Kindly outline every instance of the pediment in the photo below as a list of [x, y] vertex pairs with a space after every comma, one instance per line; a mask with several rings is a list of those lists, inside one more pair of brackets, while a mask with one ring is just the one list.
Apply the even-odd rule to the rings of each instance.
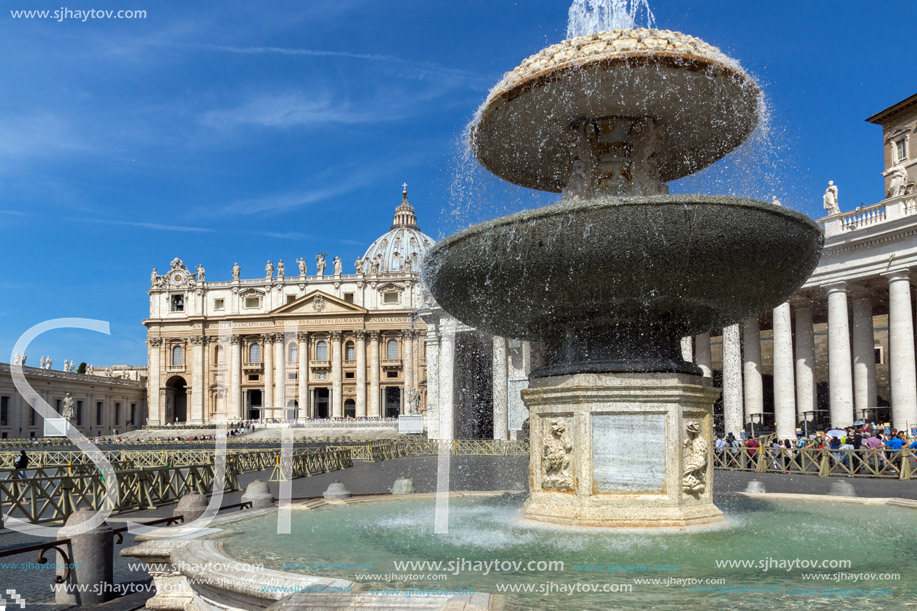
[[270, 313], [277, 315], [292, 315], [296, 316], [346, 314], [367, 314], [368, 310], [329, 294], [316, 290], [294, 301], [276, 309]]

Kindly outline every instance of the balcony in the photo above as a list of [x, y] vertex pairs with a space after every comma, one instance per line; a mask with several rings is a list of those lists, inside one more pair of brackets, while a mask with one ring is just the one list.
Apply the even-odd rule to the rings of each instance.
[[262, 371], [263, 367], [263, 363], [258, 363], [244, 362], [242, 366], [243, 371], [250, 372], [258, 372]]
[[903, 218], [917, 213], [917, 194], [908, 194], [884, 200], [876, 204], [860, 207], [852, 211], [819, 219], [824, 228], [826, 238], [842, 235], [852, 231], [866, 228]]
[[331, 369], [331, 360], [310, 360], [310, 367], [313, 369]]
[[381, 364], [382, 369], [396, 369], [402, 366], [402, 359], [382, 359]]

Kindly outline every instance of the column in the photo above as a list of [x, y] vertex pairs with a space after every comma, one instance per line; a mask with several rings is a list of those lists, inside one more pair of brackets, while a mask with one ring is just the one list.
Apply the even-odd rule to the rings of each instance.
[[298, 349], [297, 347], [298, 368], [298, 392], [297, 396], [298, 410], [298, 416], [301, 421], [310, 417], [311, 413], [309, 409], [308, 360], [308, 332], [300, 331], [297, 333]]
[[[206, 394], [206, 387], [204, 365], [204, 352], [205, 338], [202, 336], [193, 336], [189, 339], [192, 346], [192, 365], [193, 369], [192, 380], [191, 412], [190, 423], [204, 423], [204, 397]], [[92, 414], [93, 418], [96, 414]]]
[[[286, 375], [285, 371], [286, 351], [284, 337], [284, 333], [275, 333], [271, 335], [274, 343], [274, 382], [273, 407], [285, 408], [286, 404], [285, 397]], [[286, 415], [282, 409], [280, 412], [274, 411], [275, 415], [279, 414], [282, 419]]]
[[[262, 359], [263, 363], [263, 375], [264, 387], [262, 397], [262, 407], [266, 407], [270, 405], [273, 395], [273, 376], [274, 370], [273, 359], [272, 334], [260, 334]], [[264, 412], [261, 412], [261, 418], [264, 418]]]
[[816, 409], [815, 354], [813, 319], [811, 304], [807, 299], [794, 304], [796, 323], [796, 350], [795, 373], [797, 416], [797, 421], [802, 421], [808, 418], [812, 418]]
[[370, 377], [369, 406], [369, 417], [377, 418], [381, 416], [380, 405], [380, 379], [379, 356], [379, 343], [380, 335], [379, 331], [369, 331], [370, 345], [369, 344]]
[[230, 377], [230, 406], [227, 417], [231, 419], [244, 419], [241, 383], [241, 347], [243, 339], [241, 335], [235, 334], [230, 337], [231, 348]]
[[691, 336], [681, 337], [681, 351], [683, 360], [684, 360], [690, 363], [693, 362], [693, 339]]
[[342, 331], [332, 331], [330, 335], [332, 344], [331, 348], [332, 352], [332, 416], [335, 418], [343, 418], [342, 389]]
[[[160, 350], [163, 342], [162, 338], [151, 338], [148, 340], [149, 350], [149, 371], [148, 394], [148, 410], [149, 414], [148, 419], [150, 424], [162, 424], [164, 416], [160, 400], [161, 372]], [[138, 429], [145, 423], [141, 421], [134, 424]]]
[[508, 380], [507, 357], [507, 346], [505, 338], [495, 336], [493, 340], [492, 363], [492, 392], [493, 414], [493, 435], [495, 440], [508, 440]]
[[855, 292], [852, 299], [853, 321], [853, 354], [854, 414], [857, 419], [866, 418], [868, 409], [876, 406], [876, 399], [877, 395], [876, 380], [875, 344], [872, 313], [872, 295], [864, 290]]
[[739, 326], [736, 324], [723, 328], [723, 395], [724, 425], [726, 434], [733, 433], [737, 435], [743, 427], [742, 382], [742, 368]]
[[850, 338], [849, 330], [846, 285], [843, 281], [826, 287], [828, 294], [828, 347], [829, 369], [830, 411], [831, 426], [835, 428], [851, 425], [853, 421], [853, 397]]
[[439, 374], [440, 372], [439, 382], [440, 440], [451, 441], [454, 437], [454, 384], [453, 379], [455, 335], [455, 320], [443, 321], [440, 347]]
[[367, 414], [366, 379], [366, 343], [365, 338], [366, 334], [364, 330], [360, 329], [355, 331], [356, 373], [356, 417], [361, 418], [365, 418]]
[[704, 377], [712, 377], [712, 358], [710, 344], [710, 335], [708, 331], [707, 333], [699, 334], [695, 336], [695, 363], [701, 368]]
[[764, 411], [763, 398], [763, 385], [761, 365], [761, 359], [760, 328], [758, 318], [752, 317], [745, 320], [742, 329], [744, 400], [745, 408], [745, 422], [761, 423]]
[[792, 335], [791, 305], [785, 302], [773, 310], [774, 411], [777, 436], [782, 440], [795, 438], [796, 413]]
[[403, 404], [405, 408], [403, 413], [411, 413], [410, 401], [412, 397], [412, 392], [414, 388], [413, 340], [414, 335], [413, 330], [406, 330], [403, 334], [404, 391], [403, 400]]
[[438, 439], [439, 435], [439, 344], [437, 332], [437, 327], [432, 321], [427, 321], [427, 333], [425, 338], [427, 383], [426, 414], [428, 439]]
[[892, 425], [899, 430], [917, 424], [917, 375], [915, 375], [915, 360], [914, 331], [911, 306], [910, 283], [910, 270], [901, 270], [884, 275], [889, 281], [889, 354], [892, 416]]

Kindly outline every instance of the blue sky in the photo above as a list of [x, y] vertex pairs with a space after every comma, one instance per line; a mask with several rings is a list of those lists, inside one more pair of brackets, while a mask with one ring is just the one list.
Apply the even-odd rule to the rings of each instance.
[[[57, 368], [68, 358], [99, 364], [145, 363], [144, 329], [150, 268], [166, 269], [173, 256], [206, 267], [208, 280], [227, 279], [236, 260], [247, 277], [261, 276], [266, 259], [312, 259], [320, 251], [352, 262], [389, 224], [404, 180], [424, 231], [436, 239], [468, 223], [555, 198], [500, 184], [462, 157], [462, 131], [491, 86], [525, 57], [565, 37], [567, 1], [478, 1], [451, 2], [330, 0], [196, 3], [139, 0], [78, 4], [4, 0], [0, 21], [0, 237], [4, 255], [0, 275], [0, 351], [7, 356], [20, 333], [51, 317], [85, 317], [111, 321], [111, 337], [84, 331], [55, 331], [33, 342], [29, 364], [50, 353]], [[916, 92], [913, 27], [917, 3], [901, 0], [880, 5], [822, 0], [760, 2], [652, 0], [658, 27], [696, 35], [736, 58], [760, 82], [771, 104], [771, 146], [749, 153], [765, 169], [750, 173], [740, 163], [673, 190], [729, 191], [764, 198], [775, 192], [784, 203], [817, 218], [826, 181], [836, 180], [843, 210], [882, 198], [881, 130], [863, 119]], [[58, 9], [63, 5], [71, 9], [147, 9], [146, 20], [14, 20], [7, 9]]]

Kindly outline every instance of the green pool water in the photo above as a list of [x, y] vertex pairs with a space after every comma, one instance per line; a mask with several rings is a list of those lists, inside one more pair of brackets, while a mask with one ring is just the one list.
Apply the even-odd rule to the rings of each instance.
[[[450, 499], [449, 534], [434, 534], [435, 499], [383, 501], [292, 512], [291, 534], [278, 534], [276, 513], [230, 523], [223, 543], [228, 554], [236, 559], [286, 571], [337, 577], [361, 582], [361, 589], [410, 590], [422, 597], [424, 589], [469, 590], [505, 595], [507, 609], [600, 610], [633, 608], [674, 609], [703, 605], [712, 609], [829, 609], [917, 609], [917, 511], [909, 508], [806, 501], [767, 501], [734, 496], [716, 499], [728, 518], [729, 529], [692, 533], [621, 533], [548, 529], [519, 523], [523, 500], [518, 497], [467, 497]], [[398, 567], [401, 562], [429, 563]], [[826, 563], [813, 569], [811, 562]]]

